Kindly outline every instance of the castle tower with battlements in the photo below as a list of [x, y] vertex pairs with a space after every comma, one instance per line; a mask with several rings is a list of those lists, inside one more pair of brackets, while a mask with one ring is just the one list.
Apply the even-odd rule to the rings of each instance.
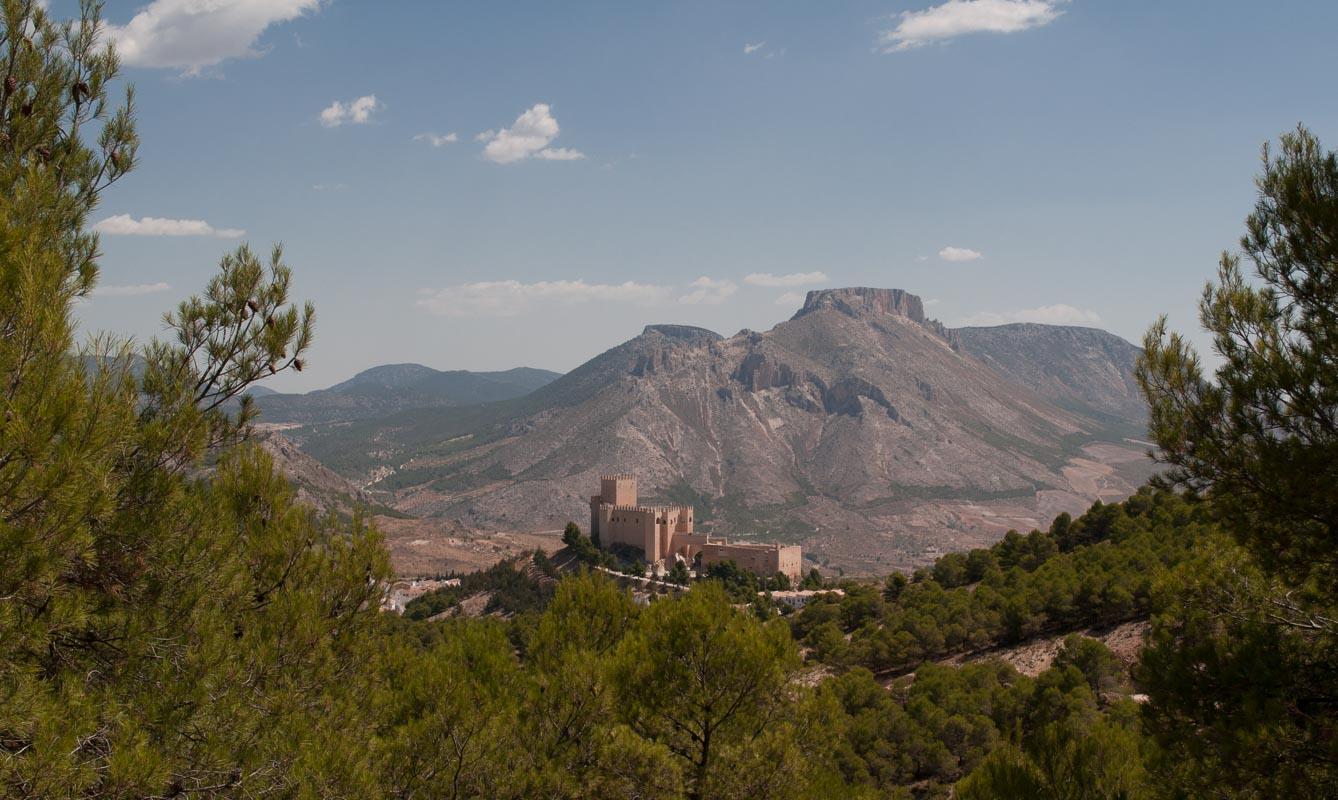
[[691, 566], [703, 566], [731, 560], [741, 567], [766, 578], [780, 572], [798, 582], [802, 569], [801, 547], [795, 545], [734, 543], [694, 531], [694, 510], [692, 506], [643, 506], [638, 504], [636, 477], [625, 474], [600, 476], [600, 494], [590, 497], [590, 534], [605, 548], [618, 544], [641, 550], [652, 568], [667, 568], [673, 561], [680, 560]]

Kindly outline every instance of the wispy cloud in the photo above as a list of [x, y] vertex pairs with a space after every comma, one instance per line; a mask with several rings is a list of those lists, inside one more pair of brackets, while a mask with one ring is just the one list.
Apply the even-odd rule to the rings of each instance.
[[106, 31], [123, 63], [127, 66], [180, 69], [184, 75], [194, 76], [229, 59], [260, 57], [265, 50], [256, 46], [261, 34], [272, 25], [289, 21], [320, 8], [323, 0], [154, 0], [141, 8], [124, 26], [106, 25]]
[[474, 140], [486, 143], [483, 153], [484, 158], [499, 164], [509, 164], [533, 158], [557, 161], [568, 161], [584, 159], [585, 155], [577, 150], [566, 148], [550, 148], [549, 144], [560, 134], [560, 128], [547, 103], [538, 103], [518, 116], [513, 126], [495, 131], [487, 130], [477, 135]]
[[546, 307], [555, 304], [571, 305], [597, 301], [606, 301], [654, 304], [671, 294], [668, 287], [630, 282], [615, 284], [589, 283], [583, 280], [565, 280], [525, 283], [515, 280], [468, 283], [437, 289], [421, 289], [415, 305], [437, 315], [455, 317], [510, 317], [530, 312], [542, 304]]
[[982, 312], [968, 316], [963, 321], [963, 325], [978, 326], [989, 326], [1020, 322], [1027, 322], [1060, 325], [1070, 324], [1075, 325], [1090, 325], [1099, 323], [1102, 319], [1095, 311], [1082, 309], [1066, 304], [1054, 304], [1039, 307], [1002, 312]]
[[695, 305], [701, 304], [710, 305], [718, 305], [737, 292], [738, 286], [733, 281], [726, 279], [714, 279], [703, 275], [690, 283], [688, 288], [692, 290], [678, 298], [679, 303]]
[[782, 275], [777, 275], [770, 273], [752, 273], [743, 278], [744, 282], [750, 285], [764, 287], [791, 287], [823, 283], [829, 281], [829, 276], [824, 271], [813, 271], [804, 273], [793, 273]]
[[585, 155], [579, 151], [569, 148], [544, 148], [536, 153], [535, 157], [545, 160], [564, 161], [580, 160], [585, 158]]
[[936, 43], [943, 43], [964, 35], [979, 33], [1014, 33], [1049, 24], [1062, 15], [1067, 0], [950, 0], [919, 11], [905, 11], [898, 15], [896, 27], [881, 33], [878, 40], [878, 48], [885, 53], [900, 52]]
[[349, 188], [349, 185], [345, 183], [319, 183], [312, 186], [312, 190], [321, 192], [328, 191], [341, 191]]
[[744, 43], [743, 52], [745, 55], [749, 55], [761, 49], [766, 45], [765, 41], [754, 43]]
[[774, 302], [779, 306], [786, 306], [791, 307], [799, 305], [806, 299], [806, 295], [802, 292], [794, 291], [786, 292], [778, 296]]
[[939, 258], [945, 261], [956, 262], [961, 262], [977, 260], [983, 258], [983, 253], [972, 249], [950, 246], [946, 246], [938, 252]]
[[319, 118], [322, 125], [329, 128], [337, 127], [346, 124], [365, 124], [371, 121], [372, 114], [381, 107], [374, 94], [360, 97], [347, 103], [335, 100], [332, 104], [321, 111]]
[[124, 285], [105, 285], [95, 287], [91, 293], [95, 296], [135, 296], [156, 293], [171, 290], [170, 285], [166, 281], [148, 284]]
[[415, 135], [412, 141], [425, 141], [434, 147], [439, 147], [458, 141], [458, 136], [456, 132], [451, 132], [444, 135], [440, 135], [435, 133], [428, 132]]
[[245, 231], [241, 229], [225, 228], [215, 228], [204, 220], [145, 217], [137, 220], [126, 213], [109, 217], [95, 224], [92, 229], [105, 235], [148, 236], [210, 236], [220, 238], [239, 238], [245, 235]]

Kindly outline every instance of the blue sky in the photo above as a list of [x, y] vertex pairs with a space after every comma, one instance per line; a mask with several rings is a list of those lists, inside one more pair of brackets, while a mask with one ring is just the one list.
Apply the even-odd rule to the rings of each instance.
[[[1302, 121], [1337, 148], [1338, 2], [974, 0], [823, 3], [467, 3], [288, 0], [158, 0], [107, 3], [106, 12], [138, 92], [142, 167], [107, 193], [95, 218], [104, 232], [101, 289], [78, 310], [85, 327], [147, 338], [161, 332], [161, 312], [204, 284], [222, 254], [245, 240], [263, 250], [280, 240], [296, 273], [295, 292], [318, 306], [317, 336], [306, 373], [276, 378], [274, 388], [292, 391], [326, 386], [376, 363], [415, 361], [439, 368], [496, 369], [524, 365], [566, 370], [658, 321], [697, 324], [725, 333], [768, 328], [791, 315], [808, 289], [846, 285], [898, 287], [920, 294], [949, 326], [1025, 319], [1100, 326], [1135, 341], [1161, 312], [1182, 330], [1196, 329], [1195, 303], [1223, 248], [1234, 248], [1251, 207], [1260, 144]], [[68, 13], [73, 3], [51, 0], [54, 13]]]

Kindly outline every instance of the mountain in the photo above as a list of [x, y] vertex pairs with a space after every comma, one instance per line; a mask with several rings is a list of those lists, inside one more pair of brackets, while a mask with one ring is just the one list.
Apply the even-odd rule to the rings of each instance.
[[418, 364], [394, 364], [370, 368], [335, 386], [302, 394], [254, 393], [263, 419], [266, 423], [312, 424], [350, 421], [384, 416], [408, 409], [471, 405], [505, 400], [525, 395], [557, 378], [559, 374], [545, 370], [522, 367], [498, 372], [440, 371]]
[[299, 501], [311, 506], [322, 512], [350, 513], [357, 506], [375, 511], [382, 511], [372, 497], [351, 482], [335, 473], [307, 454], [279, 432], [263, 428], [256, 432], [254, 441], [274, 459], [276, 466], [284, 473], [291, 483]]
[[1120, 337], [1098, 329], [1025, 323], [991, 327], [966, 327], [954, 332], [963, 350], [1015, 382], [1030, 386], [1040, 394], [1062, 406], [1089, 415], [1108, 415], [1118, 420], [1139, 420], [1145, 412], [1145, 404], [1133, 375], [1132, 366], [1140, 349]]
[[602, 472], [636, 473], [650, 498], [698, 505], [701, 525], [721, 533], [801, 541], [810, 555], [853, 569], [874, 571], [923, 562], [942, 552], [990, 543], [1009, 527], [1030, 529], [1063, 510], [1080, 511], [1094, 500], [1125, 496], [1148, 473], [1141, 445], [1127, 442], [1145, 429], [1132, 371], [1136, 348], [1105, 332], [1050, 326], [950, 329], [926, 317], [920, 298], [900, 290], [853, 288], [811, 292], [794, 317], [766, 332], [743, 331], [729, 338], [696, 327], [657, 325], [524, 397], [474, 407], [418, 409], [343, 426], [315, 426], [297, 433], [308, 451], [343, 473], [359, 475], [401, 512], [458, 519], [470, 528], [547, 529], [587, 517], [586, 501]]

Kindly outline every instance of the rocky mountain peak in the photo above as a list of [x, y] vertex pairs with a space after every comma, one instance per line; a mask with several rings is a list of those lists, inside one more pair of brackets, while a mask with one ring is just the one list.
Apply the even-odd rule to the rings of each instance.
[[720, 334], [705, 328], [686, 325], [672, 324], [653, 324], [645, 326], [642, 336], [658, 333], [668, 338], [691, 343], [702, 341], [718, 341], [723, 338]]
[[926, 319], [921, 298], [903, 290], [865, 287], [848, 287], [844, 288], [815, 290], [808, 292], [804, 305], [792, 318], [797, 319], [810, 313], [824, 309], [834, 309], [852, 317], [861, 317], [873, 315], [893, 315], [903, 317], [922, 324]]

